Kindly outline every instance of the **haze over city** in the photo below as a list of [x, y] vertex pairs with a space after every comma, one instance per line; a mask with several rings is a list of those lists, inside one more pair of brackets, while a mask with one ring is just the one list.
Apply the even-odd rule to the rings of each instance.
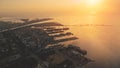
[[0, 17], [15, 17], [13, 18], [22, 17], [28, 18], [37, 17], [41, 18], [44, 17], [51, 17], [55, 19], [55, 21], [59, 22], [71, 28], [71, 33], [72, 31], [75, 35], [75, 36], [79, 37], [79, 40], [73, 44], [79, 45], [82, 48], [86, 49], [88, 52], [88, 56], [92, 57], [97, 62], [92, 63], [85, 67], [86, 68], [120, 68], [120, 41], [119, 43], [120, 37], [120, 0], [0, 0]]

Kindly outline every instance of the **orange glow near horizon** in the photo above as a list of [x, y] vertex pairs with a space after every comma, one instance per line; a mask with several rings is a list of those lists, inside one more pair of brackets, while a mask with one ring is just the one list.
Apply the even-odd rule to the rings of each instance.
[[54, 16], [59, 15], [95, 15], [105, 13], [109, 13], [107, 14], [113, 13], [117, 13], [115, 12], [119, 13], [120, 9], [119, 8], [119, 1], [115, 0], [117, 1], [109, 0], [62, 0], [64, 1], [58, 0], [51, 0], [53, 1], [49, 0], [10, 0], [12, 1], [6, 0], [2, 0], [0, 3], [0, 15], [5, 16], [11, 16], [15, 15], [18, 16], [16, 15], [20, 16], [22, 15], [29, 16], [27, 15], [33, 16], [34, 14], [34, 16], [43, 14], [44, 15], [50, 15]]
[[[88, 56], [97, 62], [102, 59], [105, 63], [103, 63], [103, 64], [108, 65], [106, 62], [109, 62], [109, 60], [105, 60], [103, 59], [108, 59], [112, 60], [115, 59], [119, 59], [120, 55], [120, 41], [119, 43], [120, 37], [120, 0], [1, 0], [0, 3], [0, 17], [3, 18], [8, 16], [9, 17], [13, 16], [14, 17], [22, 17], [23, 20], [24, 16], [26, 18], [45, 18], [45, 17], [49, 18], [53, 18], [56, 20], [54, 21], [62, 24], [65, 25], [70, 28], [70, 33], [71, 31], [74, 35], [75, 36], [79, 38], [79, 40], [73, 44], [79, 45], [82, 49], [84, 49], [88, 51]], [[114, 63], [115, 67], [112, 68], [115, 68], [116, 68], [117, 64], [116, 65], [117, 61], [116, 60], [112, 63]], [[102, 65], [102, 64], [98, 64], [100, 65], [101, 68], [110, 68], [112, 67], [101, 67]], [[99, 68], [100, 67], [95, 67], [95, 68]], [[94, 67], [90, 67], [88, 68], [92, 68]], [[96, 62], [95, 64], [97, 64]]]

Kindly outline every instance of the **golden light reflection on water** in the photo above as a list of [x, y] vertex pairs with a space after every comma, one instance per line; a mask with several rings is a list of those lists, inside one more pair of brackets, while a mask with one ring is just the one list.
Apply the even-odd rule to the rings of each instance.
[[94, 15], [90, 15], [86, 16], [86, 23], [89, 24], [95, 24], [96, 22], [95, 23], [96, 19], [96, 16]]
[[[115, 16], [109, 16], [105, 15], [107, 16], [91, 15], [87, 15], [85, 16], [75, 16], [61, 17], [58, 19], [57, 20], [69, 27], [71, 28], [71, 33], [72, 31], [75, 35], [75, 36], [79, 37], [79, 38], [78, 42], [74, 43], [74, 44], [78, 45], [82, 48], [87, 50], [88, 51], [88, 55], [96, 60], [106, 61], [110, 60], [108, 61], [113, 61], [114, 59], [114, 61], [118, 59], [119, 56], [120, 58], [120, 52], [119, 50], [120, 46], [119, 46], [120, 44], [118, 40], [120, 40], [120, 36], [116, 36], [120, 34], [120, 30], [119, 32], [120, 27], [116, 27], [115, 25], [119, 24], [119, 19]], [[115, 54], [116, 52], [117, 50], [117, 54]], [[113, 21], [118, 20], [115, 22]], [[118, 30], [115, 29], [117, 28]]]

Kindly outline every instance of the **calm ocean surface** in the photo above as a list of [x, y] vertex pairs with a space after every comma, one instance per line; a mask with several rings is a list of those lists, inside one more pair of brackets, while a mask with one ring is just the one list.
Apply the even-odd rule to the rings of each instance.
[[95, 61], [94, 63], [90, 64], [84, 68], [120, 68], [120, 57], [119, 59], [120, 55], [120, 15], [115, 15], [115, 14], [113, 15], [94, 15], [78, 16], [65, 16], [55, 17], [56, 21], [57, 21], [71, 28], [71, 33], [72, 31], [75, 35], [75, 36], [79, 37], [79, 40], [76, 42], [72, 44], [74, 44], [80, 46], [82, 48], [87, 50], [88, 52], [88, 56], [94, 59]]

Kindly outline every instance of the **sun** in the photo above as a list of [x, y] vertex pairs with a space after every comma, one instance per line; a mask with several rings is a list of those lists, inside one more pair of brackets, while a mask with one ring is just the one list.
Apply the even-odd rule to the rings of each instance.
[[88, 0], [89, 4], [93, 5], [91, 4], [95, 5], [93, 4], [97, 4], [101, 1], [99, 0]]
[[101, 3], [101, 0], [85, 0], [87, 5], [90, 6], [95, 6]]

